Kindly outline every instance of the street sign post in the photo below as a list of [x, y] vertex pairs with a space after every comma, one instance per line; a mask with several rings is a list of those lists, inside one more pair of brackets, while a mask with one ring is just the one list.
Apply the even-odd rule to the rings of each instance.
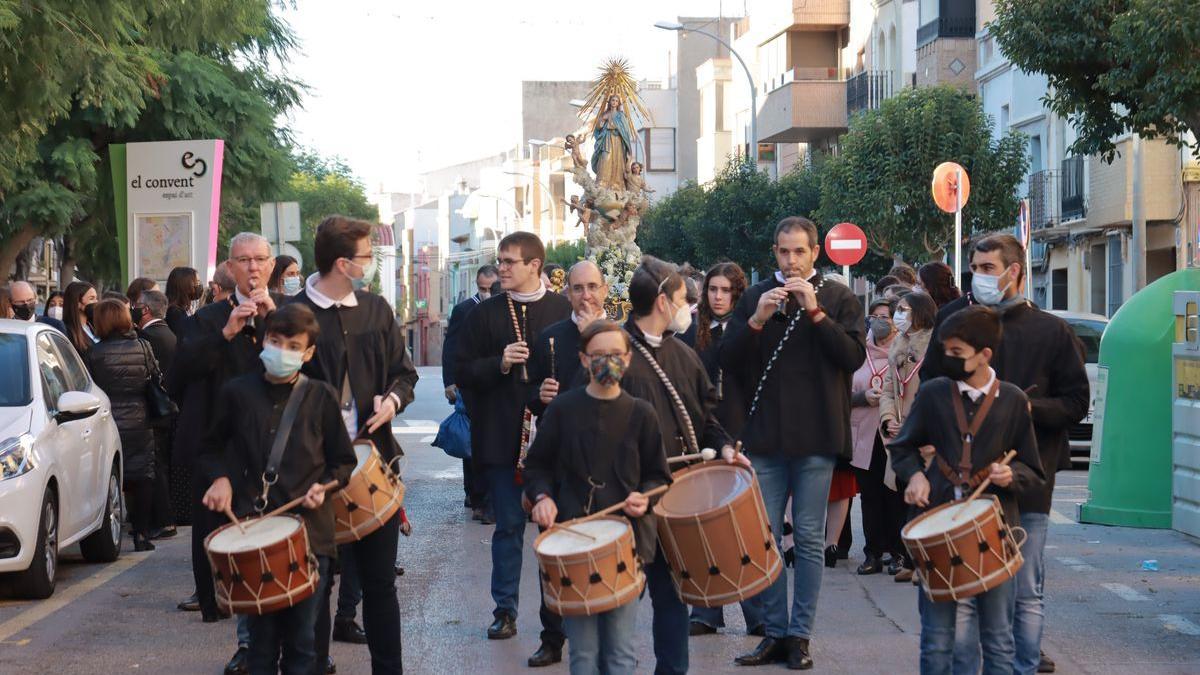
[[932, 194], [936, 205], [943, 211], [955, 214], [954, 261], [954, 280], [956, 287], [961, 284], [962, 209], [967, 203], [970, 192], [970, 181], [966, 170], [955, 162], [944, 162], [935, 168], [932, 183]]
[[867, 250], [867, 243], [865, 234], [856, 224], [845, 222], [837, 224], [827, 232], [825, 243], [826, 255], [835, 263], [843, 266], [843, 273], [849, 285], [851, 280], [850, 271], [850, 266], [858, 263], [865, 257]]

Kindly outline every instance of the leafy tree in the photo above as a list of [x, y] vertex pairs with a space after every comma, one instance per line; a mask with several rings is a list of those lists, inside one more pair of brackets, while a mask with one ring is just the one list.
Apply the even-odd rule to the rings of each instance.
[[572, 241], [565, 241], [554, 243], [546, 247], [546, 262], [559, 264], [567, 269], [585, 257], [586, 241], [583, 239]]
[[364, 187], [341, 158], [324, 158], [310, 151], [301, 150], [292, 156], [293, 171], [279, 201], [295, 201], [299, 203], [302, 227], [302, 240], [295, 244], [304, 259], [303, 266], [306, 272], [315, 271], [313, 244], [317, 225], [328, 215], [337, 214], [372, 221], [378, 220], [378, 209], [367, 200]]
[[938, 255], [953, 238], [954, 217], [938, 210], [933, 201], [930, 188], [933, 169], [941, 162], [954, 161], [962, 165], [969, 175], [971, 186], [969, 201], [963, 212], [964, 233], [1000, 230], [1013, 227], [1018, 209], [1016, 190], [1028, 166], [1023, 136], [1012, 131], [998, 141], [992, 139], [990, 122], [977, 98], [950, 87], [909, 89], [883, 102], [879, 109], [860, 113], [852, 119], [849, 132], [841, 139], [841, 151], [824, 163], [818, 220], [824, 223], [853, 222], [865, 230], [871, 250], [880, 257], [922, 261]]
[[1145, 138], [1164, 137], [1181, 145], [1185, 130], [1200, 137], [1200, 67], [1196, 47], [1200, 40], [1200, 12], [1193, 0], [996, 0], [996, 19], [988, 28], [1003, 52], [1017, 66], [1026, 71], [1046, 73], [1050, 87], [1044, 100], [1049, 108], [1072, 123], [1079, 135], [1070, 150], [1077, 155], [1099, 154], [1111, 163], [1117, 150], [1113, 139], [1130, 130]]

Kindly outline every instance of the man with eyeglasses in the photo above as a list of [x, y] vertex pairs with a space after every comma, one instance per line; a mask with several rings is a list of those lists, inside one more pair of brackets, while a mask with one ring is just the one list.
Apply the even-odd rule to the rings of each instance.
[[[234, 293], [225, 301], [212, 303], [201, 308], [191, 317], [191, 329], [179, 347], [175, 364], [177, 381], [185, 384], [176, 436], [185, 439], [200, 439], [208, 427], [216, 398], [223, 384], [234, 377], [256, 371], [261, 367], [259, 357], [266, 319], [282, 299], [267, 292], [267, 285], [274, 263], [269, 242], [259, 234], [243, 231], [230, 240], [229, 259], [224, 265], [235, 281]], [[216, 605], [212, 575], [203, 543], [209, 533], [224, 522], [224, 517], [205, 509], [200, 501], [212, 480], [193, 464], [192, 566], [203, 622], [214, 622], [224, 618]], [[248, 622], [238, 617], [238, 649], [225, 668], [227, 674], [234, 675], [247, 672], [249, 633]], [[198, 448], [187, 442], [185, 457], [194, 462]]]
[[[560, 393], [577, 384], [586, 384], [586, 377], [575, 382], [583, 367], [578, 357], [581, 332], [592, 322], [607, 317], [603, 305], [608, 293], [608, 287], [598, 266], [590, 260], [583, 260], [572, 266], [567, 275], [566, 295], [573, 309], [569, 317], [548, 327], [539, 337], [532, 354], [529, 369], [532, 381], [538, 386], [537, 394], [529, 401], [529, 410], [539, 418], [553, 399]], [[550, 346], [550, 340], [554, 340], [553, 355]]]
[[[487, 484], [496, 520], [496, 528], [492, 538], [492, 597], [495, 602], [494, 621], [487, 631], [488, 639], [509, 639], [515, 635], [526, 514], [522, 507], [521, 471], [523, 431], [531, 416], [526, 407], [538, 388], [529, 371], [530, 349], [547, 327], [570, 316], [572, 304], [561, 295], [548, 292], [540, 278], [545, 258], [545, 246], [535, 234], [517, 231], [503, 238], [498, 246], [498, 267], [503, 293], [485, 300], [469, 314], [459, 351], [457, 385], [470, 397], [472, 455]], [[529, 665], [548, 665], [556, 652], [561, 660], [561, 619], [542, 608], [543, 645]]]
[[10, 288], [12, 309], [16, 320], [35, 321], [54, 327], [65, 335], [67, 330], [61, 321], [45, 315], [36, 316], [36, 310], [37, 296], [34, 287], [26, 281], [17, 281], [12, 283]]

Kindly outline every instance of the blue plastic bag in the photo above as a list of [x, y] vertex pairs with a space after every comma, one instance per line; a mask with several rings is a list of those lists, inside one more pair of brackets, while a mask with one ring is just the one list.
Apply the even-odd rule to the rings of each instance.
[[455, 410], [440, 423], [438, 432], [432, 444], [435, 447], [441, 448], [449, 456], [461, 459], [471, 459], [470, 432], [469, 420], [460, 395], [455, 404]]

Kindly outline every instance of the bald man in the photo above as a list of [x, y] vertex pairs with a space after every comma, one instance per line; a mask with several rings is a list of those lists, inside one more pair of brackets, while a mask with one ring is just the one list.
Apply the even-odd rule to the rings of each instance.
[[[543, 414], [546, 407], [560, 392], [586, 382], [586, 375], [578, 382], [574, 382], [582, 367], [578, 356], [580, 334], [585, 327], [596, 319], [605, 318], [604, 302], [609, 290], [601, 271], [593, 261], [585, 260], [575, 264], [568, 270], [566, 293], [572, 307], [572, 313], [569, 318], [551, 325], [541, 333], [531, 355], [529, 370], [531, 381], [540, 383], [537, 394], [529, 405], [530, 411], [536, 416]], [[550, 342], [550, 338], [554, 339], [552, 367]]]
[[57, 329], [65, 335], [67, 330], [61, 321], [44, 315], [36, 316], [37, 295], [33, 286], [25, 281], [16, 281], [11, 284], [10, 290], [12, 307], [15, 319], [31, 322], [37, 321]]

